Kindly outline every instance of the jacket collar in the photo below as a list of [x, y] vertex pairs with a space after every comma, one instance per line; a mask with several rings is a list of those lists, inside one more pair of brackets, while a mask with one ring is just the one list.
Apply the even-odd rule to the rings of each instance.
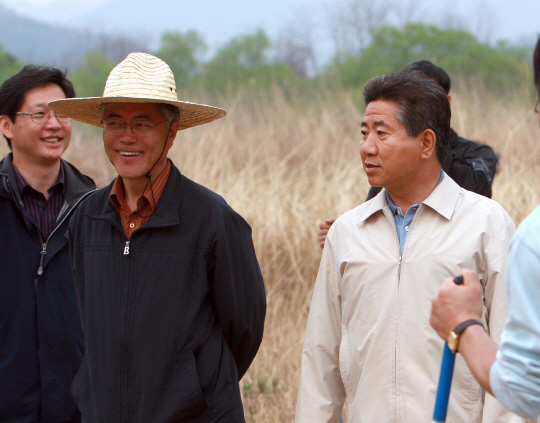
[[[450, 220], [456, 207], [459, 196], [462, 188], [444, 173], [444, 177], [427, 198], [420, 203], [429, 207], [448, 220]], [[376, 213], [390, 208], [386, 199], [386, 190], [382, 189], [380, 193], [371, 200], [365, 203], [365, 207], [360, 208], [358, 219], [360, 223], [366, 220], [371, 216]]]
[[65, 160], [61, 159], [65, 174], [65, 181], [66, 187], [65, 200], [69, 207], [71, 207], [83, 196], [89, 192], [96, 190], [96, 185], [92, 178], [82, 174], [79, 170]]
[[[95, 190], [95, 183], [91, 178], [83, 174], [72, 165], [61, 158], [62, 165], [64, 170], [65, 184], [65, 201], [70, 208], [84, 195], [89, 192]], [[13, 168], [12, 153], [10, 152], [0, 163], [0, 195], [10, 198], [22, 205], [20, 194], [16, 182]]]
[[456, 147], [459, 142], [459, 138], [457, 133], [456, 132], [456, 131], [451, 128], [450, 129], [449, 144], [450, 150], [451, 150]]
[[17, 203], [21, 208], [23, 205], [20, 194], [17, 186], [14, 172], [13, 168], [12, 157], [11, 151], [5, 158], [0, 161], [0, 195], [11, 199]]
[[[178, 210], [182, 202], [183, 186], [184, 178], [171, 160], [171, 171], [163, 192], [157, 204], [155, 211], [145, 224], [136, 231], [149, 228], [173, 226], [178, 224], [180, 220]], [[86, 214], [92, 218], [108, 220], [116, 226], [121, 228], [120, 219], [119, 214], [111, 202], [109, 197], [114, 181], [114, 179], [110, 185], [100, 191], [99, 195], [89, 208]]]

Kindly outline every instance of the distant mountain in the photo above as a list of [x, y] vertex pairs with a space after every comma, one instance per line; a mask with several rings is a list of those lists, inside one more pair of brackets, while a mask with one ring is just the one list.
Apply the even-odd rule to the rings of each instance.
[[78, 16], [90, 12], [109, 0], [17, 0], [0, 0], [1, 3], [8, 8], [18, 13], [41, 21], [64, 26], [70, 26], [74, 18]]
[[55, 66], [61, 68], [75, 69], [80, 65], [86, 52], [91, 49], [99, 49], [105, 52], [111, 60], [119, 61], [124, 58], [127, 52], [146, 49], [146, 45], [130, 39], [92, 32], [90, 29], [80, 30], [65, 26], [45, 23], [36, 19], [30, 18], [17, 13], [0, 3], [0, 43], [4, 49], [17, 57], [22, 64], [31, 63]]
[[50, 0], [47, 4], [31, 3], [27, 0], [0, 0], [7, 7], [32, 18], [79, 30], [114, 34], [139, 40], [152, 48], [157, 48], [161, 34], [166, 30], [186, 31], [194, 29], [203, 35], [210, 46], [215, 47], [238, 35], [253, 32], [261, 27], [272, 36], [276, 35], [282, 25], [295, 16], [299, 9], [313, 6], [312, 0], [252, 0], [248, 1], [226, 0], [152, 0], [95, 0], [91, 1], [63, 0]]
[[[251, 33], [260, 28], [264, 29], [272, 40], [276, 40], [283, 27], [288, 25], [308, 28], [307, 34], [313, 29], [312, 36], [319, 62], [323, 62], [334, 54], [335, 44], [328, 24], [334, 10], [343, 0], [94, 0], [0, 0], [0, 41], [4, 48], [25, 62], [47, 63], [72, 69], [80, 64], [85, 52], [92, 48], [99, 48], [115, 61], [120, 61], [129, 51], [152, 51], [158, 48], [161, 34], [167, 30], [184, 32], [193, 29], [202, 34], [210, 48], [209, 56], [216, 52], [216, 48], [237, 36]], [[465, 28], [467, 22], [483, 22], [487, 28], [484, 32], [489, 35], [490, 24], [493, 34], [485, 39], [498, 40], [504, 32], [506, 39], [519, 42], [519, 37], [527, 37], [529, 43], [534, 41], [540, 18], [539, 0], [489, 0], [452, 0], [400, 0], [398, 4], [413, 5], [418, 13], [416, 19], [437, 24], [446, 16], [453, 16], [454, 21]], [[470, 24], [471, 30], [480, 33], [482, 25]], [[496, 20], [496, 14], [503, 16], [500, 20]]]

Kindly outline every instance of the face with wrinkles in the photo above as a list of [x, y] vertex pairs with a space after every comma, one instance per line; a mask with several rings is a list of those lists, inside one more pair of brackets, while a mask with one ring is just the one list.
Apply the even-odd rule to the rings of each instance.
[[408, 185], [412, 176], [417, 173], [421, 160], [422, 144], [417, 137], [410, 137], [407, 133], [405, 126], [398, 120], [399, 106], [392, 102], [380, 100], [370, 102], [367, 106], [365, 115], [361, 125], [362, 139], [360, 143], [360, 152], [364, 170], [368, 178], [370, 185], [384, 187], [391, 193]]
[[[116, 135], [110, 134], [106, 127], [104, 128], [103, 137], [106, 154], [120, 176], [126, 181], [146, 183], [146, 174], [151, 171], [153, 177], [159, 175], [166, 165], [168, 151], [172, 147], [178, 128], [178, 122], [173, 122], [170, 128], [166, 120], [157, 110], [154, 103], [118, 103], [106, 108], [104, 113], [103, 120], [105, 124], [112, 122], [121, 124], [126, 123], [123, 133]], [[155, 125], [149, 134], [141, 136], [133, 133], [132, 122], [142, 125], [149, 123]]]

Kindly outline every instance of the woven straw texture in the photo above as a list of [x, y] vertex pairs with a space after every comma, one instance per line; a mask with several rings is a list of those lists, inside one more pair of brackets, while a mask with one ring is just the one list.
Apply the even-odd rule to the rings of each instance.
[[128, 57], [114, 68], [108, 77], [104, 91], [103, 97], [76, 98], [57, 100], [49, 103], [50, 109], [79, 121], [101, 127], [101, 105], [107, 103], [163, 103], [175, 105], [180, 111], [179, 129], [184, 129], [213, 121], [224, 116], [226, 112], [220, 108], [183, 101], [178, 101], [174, 76], [168, 65], [157, 57], [144, 53], [131, 53]]

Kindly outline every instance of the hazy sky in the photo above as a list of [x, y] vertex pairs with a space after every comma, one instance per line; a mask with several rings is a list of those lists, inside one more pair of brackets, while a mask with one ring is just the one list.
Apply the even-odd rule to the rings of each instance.
[[[273, 38], [285, 25], [297, 22], [313, 22], [320, 27], [324, 27], [327, 22], [329, 12], [341, 2], [350, 0], [177, 0], [173, 2], [164, 0], [154, 0], [143, 3], [149, 7], [148, 16], [154, 15], [154, 19], [145, 30], [156, 32], [152, 36], [156, 37], [165, 29], [194, 29], [202, 33], [211, 45], [222, 43], [235, 35], [244, 34], [262, 26]], [[474, 33], [482, 40], [493, 42], [500, 39], [505, 39], [514, 43], [525, 42], [532, 45], [536, 35], [540, 33], [540, 0], [364, 0], [368, 3], [413, 5], [413, 20], [422, 20], [441, 25], [460, 25]], [[52, 23], [67, 24], [71, 23], [79, 28], [92, 28], [96, 30], [110, 30], [107, 23], [100, 23], [98, 14], [85, 22], [81, 16], [96, 10], [114, 0], [0, 0], [5, 5], [20, 13]], [[137, 2], [133, 0], [125, 0], [125, 13], [120, 14], [114, 29], [129, 32], [129, 22], [126, 18], [130, 11], [130, 5]], [[174, 4], [173, 9], [159, 10], [159, 4]]]

